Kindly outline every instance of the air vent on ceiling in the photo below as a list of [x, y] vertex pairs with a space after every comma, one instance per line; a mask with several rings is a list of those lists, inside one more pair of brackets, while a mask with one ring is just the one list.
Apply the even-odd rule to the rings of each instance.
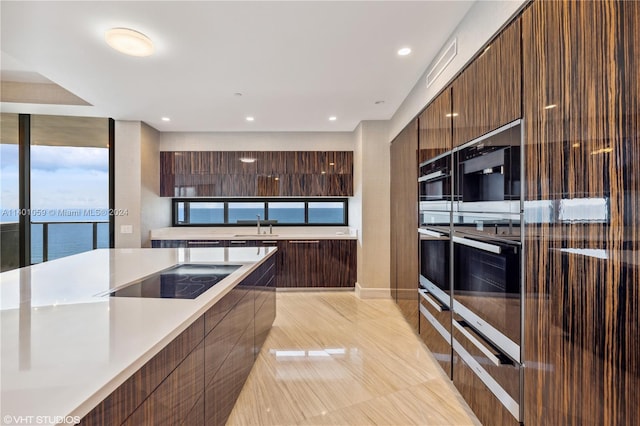
[[431, 86], [433, 83], [444, 70], [457, 54], [457, 40], [458, 39], [454, 38], [431, 69], [427, 75], [426, 79], [427, 83], [427, 88]]

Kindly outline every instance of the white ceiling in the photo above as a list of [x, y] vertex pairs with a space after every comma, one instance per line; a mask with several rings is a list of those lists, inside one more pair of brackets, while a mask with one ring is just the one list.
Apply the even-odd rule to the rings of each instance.
[[[48, 105], [1, 103], [1, 111], [48, 114], [111, 117], [120, 120], [141, 120], [162, 131], [352, 131], [361, 120], [383, 120], [391, 117], [474, 1], [362, 1], [214, 2], [154, 1], [132, 2], [15, 2], [2, 0], [1, 4], [1, 70], [5, 79], [23, 74], [32, 80], [51, 80], [88, 102], [93, 106]], [[104, 41], [104, 31], [113, 27], [129, 27], [144, 33], [154, 41], [157, 53], [148, 58], [130, 57], [110, 49]], [[395, 53], [406, 45], [414, 51], [402, 58]], [[256, 117], [251, 123], [244, 119], [249, 115]], [[339, 118], [333, 122], [327, 120], [332, 114]], [[160, 121], [163, 116], [171, 117], [171, 122]]]

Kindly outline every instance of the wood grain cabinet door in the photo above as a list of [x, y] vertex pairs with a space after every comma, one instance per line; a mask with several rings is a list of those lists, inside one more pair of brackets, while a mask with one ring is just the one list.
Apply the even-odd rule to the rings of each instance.
[[419, 115], [419, 163], [422, 163], [446, 152], [452, 150], [452, 110], [451, 89], [447, 88], [431, 102], [427, 108]]
[[[525, 243], [525, 355], [525, 425], [638, 425], [640, 420], [640, 240], [640, 1], [535, 1], [524, 12], [522, 19], [523, 65], [523, 100], [525, 151], [525, 222], [527, 239]], [[558, 206], [545, 220], [536, 219], [534, 204]], [[598, 211], [596, 220], [587, 218], [590, 211]], [[601, 208], [588, 208], [588, 203], [600, 204]]]
[[499, 127], [521, 117], [521, 22], [519, 18], [508, 26], [455, 80], [452, 85], [453, 107], [453, 146], [459, 146]]

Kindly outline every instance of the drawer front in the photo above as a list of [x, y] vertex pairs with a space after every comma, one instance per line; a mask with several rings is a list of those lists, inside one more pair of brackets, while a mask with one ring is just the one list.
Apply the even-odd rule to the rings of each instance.
[[[450, 328], [450, 311], [442, 312], [440, 317], [434, 316], [425, 305], [427, 303], [421, 301], [420, 308], [419, 325], [419, 333], [421, 338], [441, 367], [448, 376], [451, 377], [452, 357], [451, 336], [449, 332]], [[449, 325], [446, 326], [441, 323], [444, 319], [442, 314], [449, 315]]]
[[[521, 366], [507, 357], [458, 317], [454, 317], [453, 326], [453, 373], [454, 383], [479, 418], [484, 423], [497, 424], [517, 424], [521, 419]], [[505, 420], [497, 423], [491, 414], [492, 410], [511, 414]]]

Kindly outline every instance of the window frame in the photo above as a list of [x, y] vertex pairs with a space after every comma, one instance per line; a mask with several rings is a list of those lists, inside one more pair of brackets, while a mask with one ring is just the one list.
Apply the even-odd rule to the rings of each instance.
[[[263, 203], [265, 212], [265, 217], [261, 219], [261, 224], [269, 220], [269, 203], [285, 203], [289, 202], [294, 203], [304, 203], [304, 222], [292, 223], [274, 223], [273, 225], [280, 227], [305, 226], [349, 226], [348, 201], [348, 197], [293, 197], [289, 198], [275, 197], [254, 197], [250, 198], [228, 197], [181, 197], [177, 198], [172, 198], [172, 227], [255, 227], [256, 224], [247, 223], [243, 224], [235, 223], [229, 223], [229, 203]], [[178, 223], [178, 205], [183, 202], [186, 203], [185, 214], [185, 220], [189, 215], [190, 203], [223, 203], [224, 212], [223, 217], [224, 223]], [[309, 203], [316, 202], [340, 202], [343, 206], [343, 220], [339, 223], [309, 223]]]

